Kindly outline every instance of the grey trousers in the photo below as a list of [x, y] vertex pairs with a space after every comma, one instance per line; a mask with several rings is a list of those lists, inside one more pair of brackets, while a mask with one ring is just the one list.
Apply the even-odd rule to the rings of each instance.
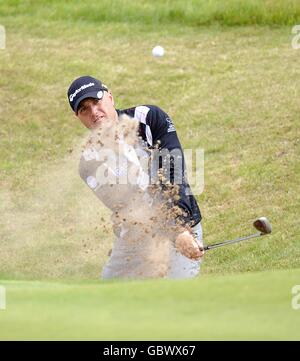
[[[102, 279], [112, 279], [116, 278], [129, 279], [160, 278], [182, 279], [195, 277], [199, 274], [201, 261], [195, 261], [188, 258], [181, 254], [174, 246], [171, 242], [159, 244], [154, 247], [146, 238], [144, 242], [132, 243], [130, 244], [122, 239], [122, 233], [115, 241], [110, 258], [102, 270]], [[193, 228], [193, 232], [199, 245], [203, 247], [202, 234], [202, 227], [200, 222]]]

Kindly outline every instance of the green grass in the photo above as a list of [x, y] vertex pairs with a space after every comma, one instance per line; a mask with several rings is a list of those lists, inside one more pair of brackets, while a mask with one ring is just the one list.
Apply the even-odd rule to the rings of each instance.
[[205, 276], [200, 279], [185, 281], [106, 282], [99, 284], [95, 282], [67, 283], [49, 283], [22, 281], [2, 281], [1, 284], [6, 286], [7, 293], [6, 310], [0, 311], [0, 340], [62, 340], [88, 340], [233, 340], [300, 340], [299, 324], [300, 312], [291, 307], [292, 294], [290, 289], [299, 282], [300, 270], [295, 270], [221, 276]]
[[165, 1], [153, 0], [132, 1], [128, 0], [102, 0], [101, 2], [72, 0], [61, 2], [56, 0], [47, 2], [45, 7], [45, 1], [22, 0], [4, 2], [0, 8], [0, 15], [27, 18], [34, 22], [41, 19], [65, 21], [70, 22], [85, 21], [95, 23], [134, 23], [155, 25], [176, 24], [180, 26], [197, 26], [217, 24], [232, 26], [239, 25], [294, 25], [300, 18], [300, 3], [296, 0], [249, 0], [245, 1], [239, 0], [209, 0], [192, 0], [187, 2], [180, 0]]

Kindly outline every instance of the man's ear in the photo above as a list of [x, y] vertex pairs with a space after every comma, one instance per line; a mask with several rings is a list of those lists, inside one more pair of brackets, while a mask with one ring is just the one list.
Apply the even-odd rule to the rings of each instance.
[[109, 97], [111, 100], [113, 107], [114, 105], [114, 99], [111, 91], [109, 89], [107, 92]]

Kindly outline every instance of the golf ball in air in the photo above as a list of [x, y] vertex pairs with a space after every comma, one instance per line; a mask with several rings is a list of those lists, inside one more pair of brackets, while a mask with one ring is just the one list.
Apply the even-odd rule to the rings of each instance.
[[164, 54], [164, 48], [161, 46], [155, 46], [152, 50], [152, 55], [156, 57], [162, 57]]

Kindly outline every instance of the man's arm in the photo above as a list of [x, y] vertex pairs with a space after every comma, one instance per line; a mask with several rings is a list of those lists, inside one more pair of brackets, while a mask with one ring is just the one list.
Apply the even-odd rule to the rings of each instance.
[[[162, 161], [162, 169], [167, 168], [169, 179], [172, 184], [178, 184], [179, 188], [179, 199], [177, 202], [178, 206], [186, 213], [186, 216], [182, 216], [181, 218], [184, 224], [187, 224], [192, 227], [200, 222], [202, 217], [196, 200], [191, 190], [185, 175], [185, 165], [183, 151], [177, 135], [175, 127], [170, 117], [161, 109], [155, 106], [151, 106], [150, 110], [147, 115], [147, 123], [150, 127], [152, 133], [153, 145], [158, 144]], [[168, 153], [172, 157], [168, 158]], [[163, 167], [165, 163], [167, 167]], [[167, 152], [163, 153], [165, 149]]]
[[175, 244], [182, 254], [191, 259], [199, 259], [203, 256], [204, 252], [201, 246], [196, 241], [193, 235], [190, 231], [190, 227], [197, 225], [201, 220], [201, 214], [196, 200], [192, 193], [185, 175], [185, 165], [183, 151], [177, 135], [175, 127], [170, 117], [164, 111], [157, 107], [151, 106], [151, 110], [147, 115], [147, 123], [150, 127], [152, 133], [153, 145], [158, 144], [162, 160], [162, 167], [164, 170], [164, 162], [167, 166], [169, 179], [172, 184], [178, 184], [179, 188], [179, 198], [176, 203], [182, 210], [185, 215], [177, 216], [182, 226], [178, 233]]

